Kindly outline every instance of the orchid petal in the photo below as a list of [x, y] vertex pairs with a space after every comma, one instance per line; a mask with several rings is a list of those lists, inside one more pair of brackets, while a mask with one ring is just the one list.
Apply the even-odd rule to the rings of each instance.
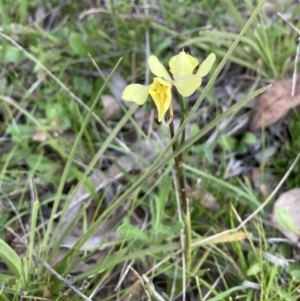
[[157, 108], [158, 112], [158, 121], [161, 122], [165, 114], [168, 110], [170, 108], [171, 102], [171, 84], [164, 80], [160, 78], [154, 78], [153, 84], [151, 86], [149, 90], [149, 94], [150, 94]]
[[122, 97], [125, 101], [132, 102], [134, 102], [140, 105], [144, 104], [146, 102], [149, 92], [149, 90], [150, 86], [146, 86], [139, 84], [131, 84], [127, 86], [123, 92]]
[[148, 64], [150, 69], [152, 73], [158, 77], [168, 80], [171, 80], [171, 78], [168, 72], [164, 66], [161, 63], [156, 56], [152, 55], [151, 55], [148, 60]]
[[216, 57], [214, 53], [211, 53], [201, 64], [196, 74], [201, 77], [203, 77], [207, 75], [210, 71], [216, 59]]
[[173, 85], [176, 86], [177, 89], [179, 93], [180, 94], [184, 97], [186, 97], [191, 96], [200, 85], [201, 85], [202, 79], [201, 77], [191, 74], [193, 75], [188, 75], [181, 78], [177, 80], [173, 81]]
[[170, 70], [171, 74], [172, 73], [175, 80], [187, 75], [191, 75], [198, 64], [198, 60], [195, 58], [188, 54], [183, 51], [182, 51], [177, 55], [172, 57], [169, 62]]

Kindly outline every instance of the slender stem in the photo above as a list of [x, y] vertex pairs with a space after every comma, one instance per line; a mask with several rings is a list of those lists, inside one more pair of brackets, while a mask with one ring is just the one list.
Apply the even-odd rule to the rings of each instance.
[[[183, 211], [184, 231], [185, 245], [184, 243], [185, 257], [185, 261], [186, 271], [190, 271], [191, 259], [191, 224], [189, 208], [188, 203], [188, 199], [186, 195], [185, 183], [185, 179], [183, 167], [183, 156], [181, 152], [174, 158], [175, 162], [175, 167], [178, 181], [179, 185], [181, 202]], [[171, 138], [173, 138], [175, 133], [174, 132], [174, 125], [173, 120], [170, 124], [170, 130]], [[178, 147], [178, 142], [173, 144], [173, 151], [176, 151]], [[182, 134], [180, 145], [184, 142], [185, 136], [184, 131]], [[184, 120], [184, 116], [181, 117], [181, 124]]]

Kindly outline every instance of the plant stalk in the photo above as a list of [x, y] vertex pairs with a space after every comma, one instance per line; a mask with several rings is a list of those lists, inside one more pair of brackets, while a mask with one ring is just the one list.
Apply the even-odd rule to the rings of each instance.
[[[175, 167], [178, 181], [179, 185], [181, 202], [183, 215], [184, 229], [184, 245], [185, 263], [186, 271], [190, 271], [191, 261], [191, 224], [189, 208], [188, 199], [186, 195], [185, 183], [185, 179], [183, 167], [183, 156], [181, 152], [174, 158], [175, 162]], [[174, 124], [172, 119], [170, 126], [170, 133], [172, 139], [175, 135], [174, 130]], [[185, 131], [183, 131], [181, 139], [180, 144], [184, 143], [185, 135]], [[173, 144], [173, 151], [176, 151], [178, 148], [178, 141]], [[184, 118], [182, 116], [181, 123], [182, 123]]]

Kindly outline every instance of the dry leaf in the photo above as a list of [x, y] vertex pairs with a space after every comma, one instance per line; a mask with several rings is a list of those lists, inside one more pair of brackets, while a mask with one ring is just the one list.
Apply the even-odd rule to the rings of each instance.
[[300, 74], [298, 74], [296, 83], [295, 96], [291, 96], [293, 79], [292, 78], [281, 80], [276, 81], [268, 90], [261, 94], [256, 104], [256, 108], [250, 124], [250, 130], [255, 131], [263, 127], [269, 126], [285, 116], [291, 108], [300, 105]]
[[280, 197], [276, 201], [273, 209], [272, 220], [275, 226], [293, 243], [297, 243], [300, 236], [300, 188], [296, 188], [288, 191], [280, 195]]

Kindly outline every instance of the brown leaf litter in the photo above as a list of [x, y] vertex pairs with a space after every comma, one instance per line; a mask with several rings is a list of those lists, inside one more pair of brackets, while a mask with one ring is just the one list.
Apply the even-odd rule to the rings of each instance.
[[250, 131], [257, 131], [262, 127], [266, 127], [276, 122], [282, 118], [293, 108], [300, 105], [300, 74], [298, 74], [296, 78], [296, 87], [294, 96], [292, 96], [293, 78], [290, 78], [276, 81], [268, 90], [261, 94], [256, 104], [256, 108], [253, 115], [250, 125]]

